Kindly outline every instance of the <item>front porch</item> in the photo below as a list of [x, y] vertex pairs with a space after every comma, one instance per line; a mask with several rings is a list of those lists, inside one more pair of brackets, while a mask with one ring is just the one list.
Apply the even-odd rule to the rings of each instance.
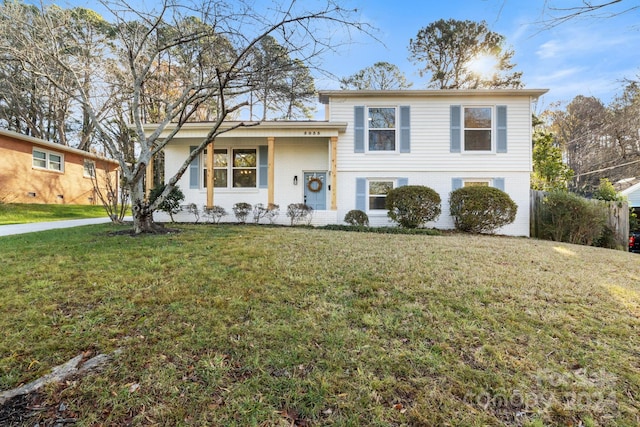
[[[195, 204], [201, 213], [205, 207], [220, 206], [226, 210], [227, 216], [221, 221], [236, 222], [232, 208], [237, 203], [260, 204], [264, 206], [279, 205], [280, 214], [276, 220], [277, 224], [290, 224], [290, 219], [286, 215], [288, 204], [303, 203], [313, 208], [312, 225], [321, 225], [337, 222], [338, 198], [337, 146], [339, 133], [345, 132], [346, 123], [310, 122], [264, 122], [254, 126], [237, 128], [218, 136], [190, 166], [178, 183], [185, 196], [184, 205]], [[165, 149], [165, 178], [173, 176], [193, 148], [200, 143], [209, 130], [206, 123], [189, 123], [182, 128]], [[183, 212], [173, 217], [180, 221], [192, 222], [196, 219], [195, 215]], [[159, 211], [156, 215], [157, 221], [170, 220]], [[147, 176], [152, 176], [152, 171], [148, 171]]]

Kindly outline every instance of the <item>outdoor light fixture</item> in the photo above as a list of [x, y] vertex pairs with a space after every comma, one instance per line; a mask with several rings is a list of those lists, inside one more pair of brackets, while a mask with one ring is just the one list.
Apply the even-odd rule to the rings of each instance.
[[293, 184], [296, 185], [298, 184], [298, 177], [296, 174], [293, 178]]

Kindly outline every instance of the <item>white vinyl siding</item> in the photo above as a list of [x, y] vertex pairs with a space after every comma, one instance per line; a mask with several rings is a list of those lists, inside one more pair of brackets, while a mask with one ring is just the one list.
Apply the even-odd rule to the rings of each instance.
[[[338, 147], [338, 171], [362, 171], [361, 176], [372, 175], [364, 172], [383, 171], [457, 171], [466, 170], [480, 172], [487, 172], [488, 176], [500, 175], [498, 171], [531, 171], [531, 121], [529, 97], [499, 97], [495, 96], [475, 99], [473, 103], [465, 97], [453, 97], [413, 98], [393, 98], [385, 99], [385, 105], [409, 105], [411, 110], [411, 153], [399, 155], [390, 153], [365, 156], [354, 151], [354, 125], [348, 126], [344, 135], [340, 135]], [[497, 146], [493, 152], [479, 152], [469, 156], [462, 153], [450, 153], [450, 105], [493, 105], [495, 110], [499, 106], [506, 106], [507, 116], [507, 128], [503, 131], [507, 134], [508, 146], [508, 153], [498, 153]], [[371, 98], [363, 98], [338, 99], [331, 104], [330, 121], [354, 123], [354, 107], [371, 104]]]

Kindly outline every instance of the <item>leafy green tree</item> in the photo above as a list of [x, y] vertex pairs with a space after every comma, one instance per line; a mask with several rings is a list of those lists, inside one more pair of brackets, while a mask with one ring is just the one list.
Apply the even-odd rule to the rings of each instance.
[[[447, 20], [441, 19], [419, 30], [418, 34], [409, 42], [410, 60], [421, 67], [419, 71], [421, 76], [430, 75], [429, 87], [440, 89], [516, 88], [522, 87], [521, 77], [523, 72], [514, 72], [515, 65], [511, 62], [515, 51], [504, 47], [504, 36], [489, 30], [486, 22], [461, 21], [452, 19]], [[493, 61], [493, 67], [483, 66], [483, 73], [473, 67], [480, 63], [486, 63]]]
[[252, 70], [250, 77], [251, 96], [250, 115], [254, 115], [253, 109], [255, 104], [262, 105], [261, 120], [267, 120], [270, 112], [285, 111], [281, 119], [293, 119], [301, 115], [308, 119], [312, 116], [313, 108], [309, 106], [311, 101], [315, 98], [316, 92], [313, 78], [308, 67], [301, 60], [291, 57], [288, 49], [282, 45], [272, 36], [266, 36], [258, 43], [252, 51], [252, 56], [250, 60]]
[[562, 149], [558, 146], [551, 132], [536, 130], [533, 136], [533, 172], [531, 178], [531, 188], [537, 190], [549, 191], [554, 190], [567, 190], [569, 181], [573, 178], [573, 172], [563, 161]]
[[340, 79], [340, 86], [342, 90], [388, 90], [407, 89], [411, 87], [412, 83], [407, 81], [405, 75], [396, 65], [385, 62], [377, 62], [372, 66], [365, 68], [350, 76], [346, 77]]
[[593, 198], [596, 199], [606, 201], [618, 201], [623, 200], [623, 197], [618, 194], [610, 180], [607, 178], [601, 178], [600, 183], [598, 187], [593, 194]]

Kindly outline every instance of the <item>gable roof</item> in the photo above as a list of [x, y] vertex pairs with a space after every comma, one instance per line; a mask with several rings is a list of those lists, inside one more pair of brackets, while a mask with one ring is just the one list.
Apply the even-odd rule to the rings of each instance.
[[475, 97], [498, 96], [519, 96], [530, 97], [536, 99], [548, 92], [548, 89], [443, 89], [441, 90], [429, 89], [427, 90], [333, 90], [319, 91], [319, 99], [321, 103], [327, 104], [330, 97], [350, 98], [355, 97], [374, 97], [378, 98], [395, 97], [452, 97], [456, 96]]
[[100, 155], [75, 148], [52, 142], [26, 135], [21, 134], [16, 132], [3, 129], [0, 129], [0, 136], [3, 136], [34, 145], [45, 147], [53, 150], [76, 154], [89, 159], [104, 161], [119, 165], [118, 160], [110, 159]]

